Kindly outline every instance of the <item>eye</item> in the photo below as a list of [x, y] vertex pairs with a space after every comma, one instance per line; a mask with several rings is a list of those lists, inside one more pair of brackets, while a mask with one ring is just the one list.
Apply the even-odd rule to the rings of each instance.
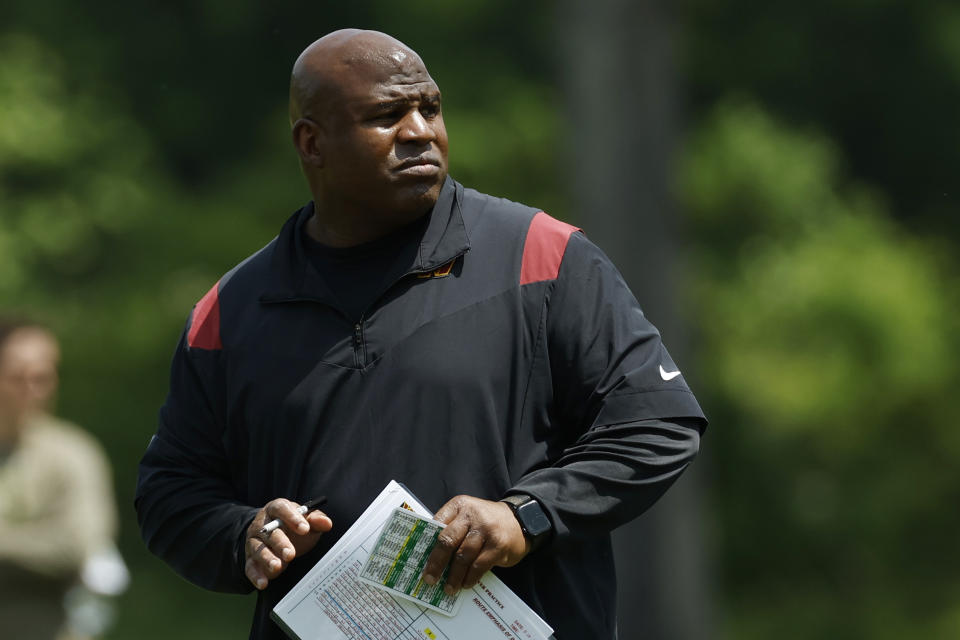
[[401, 109], [388, 109], [377, 113], [371, 120], [382, 123], [390, 123], [395, 122], [402, 118], [403, 112]]
[[439, 102], [428, 102], [422, 104], [420, 108], [421, 113], [424, 117], [431, 118], [435, 117], [439, 114], [441, 110]]

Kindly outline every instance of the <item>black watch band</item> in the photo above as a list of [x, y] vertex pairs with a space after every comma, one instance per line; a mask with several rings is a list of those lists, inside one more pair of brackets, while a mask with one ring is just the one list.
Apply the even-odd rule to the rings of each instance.
[[525, 537], [530, 540], [532, 549], [536, 549], [549, 535], [553, 529], [551, 521], [539, 503], [532, 496], [525, 494], [514, 494], [499, 500], [509, 505], [517, 520]]

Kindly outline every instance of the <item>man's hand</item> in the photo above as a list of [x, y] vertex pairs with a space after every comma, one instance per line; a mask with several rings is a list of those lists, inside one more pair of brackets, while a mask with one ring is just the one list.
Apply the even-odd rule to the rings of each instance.
[[491, 501], [463, 495], [450, 499], [433, 517], [447, 525], [439, 534], [437, 543], [428, 559], [424, 572], [424, 581], [428, 584], [435, 584], [449, 562], [450, 569], [446, 582], [445, 591], [451, 595], [460, 589], [473, 587], [485, 573], [494, 566], [510, 567], [516, 564], [530, 552], [530, 545], [512, 511], [506, 503]]
[[[304, 515], [298, 512], [299, 504], [279, 497], [266, 504], [257, 514], [248, 528], [245, 546], [245, 575], [258, 590], [265, 589], [269, 581], [279, 576], [293, 559], [311, 550], [317, 543], [322, 534], [332, 529], [332, 520], [321, 511], [312, 511]], [[283, 525], [267, 535], [261, 537], [258, 531], [268, 522], [278, 518]]]

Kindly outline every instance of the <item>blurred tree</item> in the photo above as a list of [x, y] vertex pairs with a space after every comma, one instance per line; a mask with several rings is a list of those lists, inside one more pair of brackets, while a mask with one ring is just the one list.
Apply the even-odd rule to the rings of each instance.
[[[561, 3], [558, 13], [565, 71], [563, 77], [569, 121], [577, 124], [564, 139], [570, 160], [564, 167], [574, 188], [577, 218], [589, 237], [607, 252], [624, 276], [647, 314], [660, 329], [673, 357], [687, 371], [685, 318], [676, 311], [680, 268], [677, 212], [671, 192], [671, 171], [680, 130], [679, 79], [676, 70], [676, 13], [673, 4], [657, 0], [601, 0], [588, 4], [571, 0]], [[649, 512], [614, 532], [614, 548], [617, 570], [619, 634], [625, 640], [644, 638], [698, 639], [711, 636], [711, 617], [701, 512], [700, 485], [695, 465]]]
[[[180, 195], [159, 173], [147, 135], [107, 98], [109, 91], [73, 82], [66, 61], [32, 37], [8, 34], [0, 36], [0, 176], [0, 310], [25, 312], [42, 318], [63, 337], [64, 357], [61, 403], [64, 414], [88, 427], [106, 446], [114, 463], [123, 523], [122, 550], [135, 574], [131, 590], [121, 599], [121, 615], [113, 637], [167, 637], [164, 625], [144, 624], [145, 619], [178, 620], [176, 601], [165, 594], [175, 577], [143, 563], [146, 558], [131, 520], [132, 478], [160, 401], [169, 349], [189, 307], [216, 272], [205, 272], [201, 262], [170, 274], [170, 261], [190, 251], [203, 255], [195, 246], [201, 239], [182, 239], [180, 232], [193, 211], [177, 205]], [[233, 638], [247, 626], [241, 621], [231, 630], [223, 622], [238, 619], [226, 613], [231, 604], [180, 584], [175, 589], [189, 595], [193, 608], [222, 613], [208, 623], [198, 614], [193, 637], [209, 637], [224, 629]]]
[[147, 197], [145, 185], [138, 175], [144, 164], [145, 140], [130, 122], [121, 118], [104, 118], [100, 105], [68, 84], [63, 62], [33, 39], [22, 36], [5, 35], [0, 38], [0, 56], [5, 61], [0, 70], [0, 208], [5, 212], [0, 222], [0, 291], [8, 300], [28, 297], [63, 278], [75, 284], [110, 265], [112, 239], [137, 221]]
[[952, 469], [960, 453], [951, 396], [960, 376], [955, 357], [958, 301], [950, 264], [936, 242], [908, 236], [892, 222], [878, 194], [841, 178], [837, 147], [815, 131], [793, 131], [778, 124], [753, 103], [733, 100], [720, 105], [690, 138], [679, 186], [686, 210], [695, 222], [697, 243], [690, 253], [699, 263], [690, 306], [700, 324], [710, 406], [725, 435], [712, 441], [718, 448], [715, 497], [728, 638], [836, 638], [956, 637], [959, 555], [953, 542], [960, 520], [955, 509], [943, 509], [960, 497]]
[[960, 3], [935, 0], [896, 1], [822, 0], [800, 3], [753, 0], [695, 0], [687, 4], [688, 23], [685, 68], [697, 117], [732, 91], [750, 95], [781, 117], [801, 127], [814, 123], [842, 147], [852, 175], [872, 184], [882, 185], [890, 203], [889, 211], [915, 228], [960, 235], [956, 171], [960, 160], [960, 76]]
[[7, 0], [0, 5], [0, 25], [12, 25], [42, 41], [48, 49], [71, 61], [70, 74], [80, 85], [116, 86], [109, 100], [122, 112], [132, 114], [149, 135], [160, 167], [179, 184], [201, 191], [240, 165], [264, 161], [262, 129], [272, 123], [280, 140], [287, 138], [284, 112], [290, 69], [299, 52], [320, 35], [344, 26], [380, 29], [398, 37], [419, 52], [442, 89], [452, 141], [452, 168], [454, 175], [480, 189], [531, 202], [554, 212], [563, 202], [556, 175], [556, 96], [545, 78], [552, 66], [551, 4], [542, 0], [520, 3], [503, 0], [463, 0], [454, 4], [434, 0], [402, 5], [385, 0], [362, 3], [306, 3], [290, 0], [236, 6], [222, 0], [174, 0], [164, 3], [108, 2], [83, 5], [57, 0], [42, 5], [30, 0]]

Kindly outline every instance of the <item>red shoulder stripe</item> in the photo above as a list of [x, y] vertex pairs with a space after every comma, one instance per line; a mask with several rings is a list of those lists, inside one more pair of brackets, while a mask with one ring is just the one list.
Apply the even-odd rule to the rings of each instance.
[[203, 297], [194, 307], [191, 323], [187, 338], [189, 347], [210, 350], [218, 350], [223, 348], [220, 336], [220, 317], [218, 292], [219, 280]]
[[538, 212], [531, 221], [524, 247], [520, 277], [520, 285], [536, 282], [556, 279], [571, 234], [580, 229], [553, 218], [543, 212]]

